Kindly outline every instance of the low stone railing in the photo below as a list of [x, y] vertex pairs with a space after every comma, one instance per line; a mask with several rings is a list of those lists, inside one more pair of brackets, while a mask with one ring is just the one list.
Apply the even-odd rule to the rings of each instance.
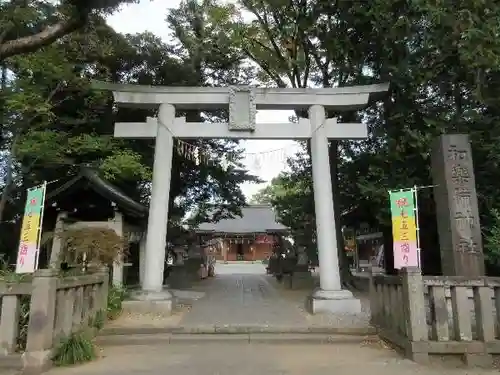
[[[2, 298], [0, 321], [0, 346], [5, 360], [22, 350], [18, 344], [21, 335], [25, 335], [26, 344], [20, 365], [26, 370], [37, 372], [50, 366], [52, 355], [52, 350], [59, 341], [73, 332], [93, 324], [100, 310], [105, 315], [109, 283], [109, 276], [107, 268], [102, 268], [92, 273], [76, 276], [61, 277], [58, 271], [49, 269], [38, 270], [33, 275], [31, 281], [14, 283], [0, 282], [0, 294]], [[20, 323], [22, 303], [23, 298], [29, 298], [29, 318], [26, 332], [20, 332]]]
[[403, 346], [408, 334], [407, 330], [406, 315], [403, 306], [403, 301], [407, 300], [408, 290], [403, 290], [403, 287], [408, 284], [404, 280], [407, 275], [399, 276], [376, 274], [373, 272], [370, 285], [370, 298], [371, 324], [378, 328], [380, 336], [392, 342], [396, 342], [398, 346]]
[[422, 277], [419, 269], [403, 269], [400, 276], [381, 275], [373, 269], [370, 284], [371, 320], [373, 325], [377, 327], [381, 338], [403, 349], [407, 357], [419, 362], [427, 362], [430, 354], [444, 355], [448, 354], [460, 355], [466, 364], [471, 365], [492, 366], [492, 355], [500, 355], [500, 278], [481, 278], [469, 279], [461, 277]]

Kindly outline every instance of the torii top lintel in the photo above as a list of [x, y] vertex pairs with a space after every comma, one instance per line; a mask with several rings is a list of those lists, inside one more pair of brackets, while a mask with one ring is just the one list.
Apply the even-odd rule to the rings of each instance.
[[295, 110], [306, 109], [313, 105], [320, 105], [329, 110], [345, 111], [362, 109], [372, 100], [376, 100], [386, 93], [389, 87], [389, 83], [335, 88], [262, 88], [247, 86], [219, 87], [186, 87], [164, 86], [153, 86], [126, 84], [117, 84], [95, 81], [91, 84], [94, 89], [113, 91], [115, 102], [121, 106], [147, 108], [156, 108], [161, 104], [166, 103], [174, 105], [178, 109], [226, 109], [232, 101], [237, 100], [239, 96], [244, 100], [250, 100], [256, 109], [285, 110]]

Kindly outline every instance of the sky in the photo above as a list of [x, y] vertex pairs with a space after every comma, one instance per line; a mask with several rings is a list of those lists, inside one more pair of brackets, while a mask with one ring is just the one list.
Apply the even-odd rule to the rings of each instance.
[[[166, 41], [170, 39], [170, 31], [165, 20], [168, 8], [175, 8], [181, 0], [141, 0], [140, 3], [126, 6], [108, 18], [108, 24], [121, 33], [137, 33], [148, 31], [153, 33]], [[286, 157], [294, 154], [298, 149], [297, 143], [293, 141], [281, 140], [266, 141], [260, 140], [249, 140], [241, 143], [245, 153], [245, 164], [250, 172], [258, 176], [263, 180], [267, 182], [280, 173], [285, 167]], [[287, 122], [289, 117], [292, 113], [288, 111], [259, 111], [257, 115], [257, 122], [264, 123], [280, 123]], [[246, 183], [241, 186], [243, 193], [249, 198], [267, 184], [252, 184]]]

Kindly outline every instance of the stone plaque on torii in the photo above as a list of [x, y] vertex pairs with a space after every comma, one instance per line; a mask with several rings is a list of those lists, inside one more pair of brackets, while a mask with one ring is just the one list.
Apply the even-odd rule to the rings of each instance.
[[[330, 139], [365, 139], [368, 135], [367, 125], [360, 123], [338, 123], [336, 118], [326, 118], [326, 110], [340, 111], [359, 110], [367, 106], [370, 100], [376, 100], [378, 95], [383, 95], [388, 89], [388, 84], [316, 89], [260, 88], [243, 86], [222, 88], [204, 87], [171, 87], [111, 84], [96, 81], [93, 88], [113, 91], [115, 102], [120, 106], [158, 109], [157, 118], [148, 117], [144, 123], [115, 123], [115, 137], [128, 138], [156, 138], [150, 208], [144, 265], [143, 298], [152, 299], [165, 299], [170, 297], [162, 287], [168, 212], [168, 208], [174, 138], [247, 139], [310, 139], [313, 185], [315, 206], [320, 273], [320, 289], [314, 292], [312, 299], [312, 312], [359, 312], [361, 308], [360, 301], [354, 298], [351, 292], [341, 288], [331, 180], [328, 143]], [[186, 122], [185, 117], [176, 117], [176, 110], [193, 109], [203, 110], [218, 109], [229, 109], [229, 123], [206, 123]], [[299, 118], [298, 124], [289, 122], [266, 124], [255, 123], [257, 110], [308, 110], [309, 119]]]

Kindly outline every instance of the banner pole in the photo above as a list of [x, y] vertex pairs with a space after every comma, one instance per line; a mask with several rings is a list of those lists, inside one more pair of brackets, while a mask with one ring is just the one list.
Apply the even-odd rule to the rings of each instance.
[[45, 201], [46, 193], [47, 181], [44, 181], [42, 185], [43, 192], [41, 205], [41, 209], [39, 225], [38, 232], [37, 245], [37, 249], [35, 257], [35, 272], [38, 268], [39, 263], [40, 247], [42, 233], [42, 229], [44, 213]]
[[416, 231], [416, 235], [417, 255], [418, 267], [421, 268], [421, 259], [420, 238], [419, 218], [418, 199], [418, 189], [417, 185], [414, 185], [413, 189], [414, 201], [415, 205], [414, 209], [415, 217]]

